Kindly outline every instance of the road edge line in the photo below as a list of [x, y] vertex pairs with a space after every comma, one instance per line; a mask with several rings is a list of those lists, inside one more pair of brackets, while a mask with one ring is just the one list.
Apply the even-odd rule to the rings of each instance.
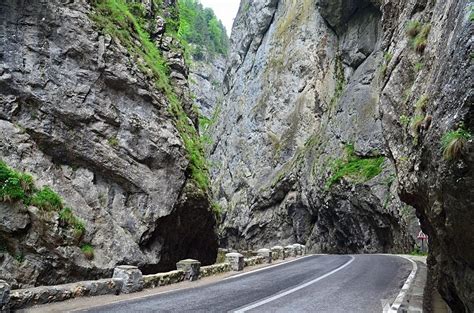
[[412, 264], [412, 269], [409, 275], [399, 293], [394, 301], [391, 305], [389, 310], [387, 311], [390, 313], [394, 313], [398, 312], [399, 309], [406, 297], [416, 276], [418, 270], [418, 266], [415, 261], [408, 257], [400, 255], [393, 255], [404, 259], [405, 259], [411, 262]]
[[355, 260], [355, 256], [350, 256], [351, 259], [342, 265], [335, 269], [321, 276], [310, 281], [292, 288], [283, 292], [278, 293], [274, 295], [246, 306], [233, 311], [231, 312], [238, 313], [243, 313], [263, 305], [278, 299], [307, 287], [343, 269], [349, 265]]

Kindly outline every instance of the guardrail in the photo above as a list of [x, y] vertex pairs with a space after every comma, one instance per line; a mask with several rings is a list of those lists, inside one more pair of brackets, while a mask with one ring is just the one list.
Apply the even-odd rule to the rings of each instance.
[[139, 292], [145, 288], [153, 288], [177, 283], [187, 280], [194, 281], [198, 279], [232, 271], [241, 271], [246, 267], [267, 263], [271, 263], [275, 260], [305, 255], [306, 250], [304, 245], [296, 244], [283, 247], [277, 246], [248, 253], [246, 259], [242, 253], [219, 249], [221, 254], [225, 254], [224, 262], [202, 267], [200, 261], [191, 259], [182, 260], [177, 263], [177, 270], [149, 275], [145, 275], [135, 266], [123, 265], [117, 266], [114, 270], [113, 277], [109, 278], [91, 281], [83, 281], [67, 284], [51, 286], [42, 286], [31, 288], [12, 290], [7, 282], [0, 280], [0, 312], [8, 312], [12, 310], [22, 309], [37, 305], [63, 301], [80, 297]]

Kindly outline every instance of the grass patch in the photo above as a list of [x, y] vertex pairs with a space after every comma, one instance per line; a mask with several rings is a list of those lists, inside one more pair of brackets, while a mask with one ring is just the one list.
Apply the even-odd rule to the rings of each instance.
[[94, 258], [94, 248], [89, 244], [84, 244], [81, 248], [81, 250], [86, 258], [86, 259], [91, 260]]
[[414, 64], [414, 68], [416, 72], [420, 72], [422, 69], [424, 65], [422, 62], [417, 62]]
[[429, 101], [429, 97], [426, 95], [422, 95], [415, 104], [415, 106], [416, 110], [425, 112], [428, 105]]
[[326, 188], [330, 188], [344, 177], [348, 178], [356, 182], [365, 182], [380, 174], [383, 168], [384, 157], [378, 157], [362, 158], [354, 154], [356, 153], [353, 145], [346, 145], [345, 150], [345, 159], [339, 159], [334, 162], [331, 170], [332, 174], [326, 183]]
[[49, 187], [45, 186], [31, 197], [29, 204], [35, 206], [40, 209], [47, 211], [60, 211], [63, 206], [63, 202], [60, 196], [56, 193]]
[[405, 127], [409, 127], [408, 126], [410, 123], [410, 119], [409, 117], [405, 115], [401, 115], [399, 119], [400, 124]]
[[412, 46], [418, 53], [422, 54], [426, 48], [428, 36], [431, 29], [431, 24], [422, 24], [418, 21], [410, 21], [407, 25], [406, 32], [409, 38], [410, 38], [410, 42]]
[[470, 140], [472, 136], [470, 132], [464, 129], [465, 128], [461, 125], [457, 130], [448, 132], [443, 136], [441, 141], [443, 150], [443, 156], [445, 160], [451, 160], [458, 159], [462, 154], [463, 150], [466, 145], [468, 140]]
[[112, 137], [107, 140], [107, 141], [109, 145], [113, 147], [117, 147], [119, 144], [119, 142], [117, 138], [116, 137]]
[[73, 228], [75, 234], [78, 238], [82, 237], [85, 232], [85, 225], [83, 221], [75, 216], [71, 209], [68, 207], [64, 207], [59, 213], [59, 220], [64, 224]]
[[27, 201], [30, 191], [31, 193], [34, 189], [33, 179], [32, 176], [27, 174], [18, 172], [14, 170], [7, 166], [4, 162], [0, 160], [0, 200], [5, 202], [8, 201]]

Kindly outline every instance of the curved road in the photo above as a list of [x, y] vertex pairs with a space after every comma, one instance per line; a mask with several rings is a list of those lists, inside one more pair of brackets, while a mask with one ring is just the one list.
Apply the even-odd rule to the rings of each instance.
[[382, 299], [394, 300], [412, 268], [411, 262], [399, 257], [386, 255], [315, 255], [298, 259], [294, 261], [265, 268], [256, 271], [235, 275], [221, 281], [200, 287], [180, 290], [155, 295], [140, 299], [125, 301], [80, 311], [81, 312], [227, 312], [329, 312], [334, 313], [361, 312], [365, 313], [382, 312]]

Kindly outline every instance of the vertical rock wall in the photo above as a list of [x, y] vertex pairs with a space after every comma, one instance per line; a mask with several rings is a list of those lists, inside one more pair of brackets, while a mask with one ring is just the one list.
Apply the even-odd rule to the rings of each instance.
[[[185, 258], [195, 258], [206, 264], [214, 262], [217, 251], [217, 243], [214, 231], [215, 222], [206, 193], [198, 189], [189, 177], [189, 162], [166, 97], [118, 40], [103, 33], [91, 19], [94, 13], [92, 5], [85, 1], [19, 1], [13, 0], [0, 3], [0, 158], [13, 168], [31, 173], [39, 185], [49, 185], [61, 195], [74, 214], [85, 222], [86, 230], [83, 240], [94, 247], [94, 258], [89, 261], [81, 251], [80, 245], [67, 237], [59, 225], [58, 214], [6, 202], [0, 204], [0, 236], [3, 249], [0, 255], [0, 277], [12, 283], [15, 288], [34, 284], [54, 284], [109, 275], [116, 264], [135, 264], [148, 272], [172, 269], [176, 261]], [[167, 61], [174, 90], [182, 100], [184, 109], [190, 111], [191, 104], [187, 82], [188, 72], [177, 42], [162, 32], [164, 19], [154, 15], [151, 2], [147, 3], [149, 22], [156, 25], [152, 38]], [[175, 4], [168, 1], [165, 6]]]

